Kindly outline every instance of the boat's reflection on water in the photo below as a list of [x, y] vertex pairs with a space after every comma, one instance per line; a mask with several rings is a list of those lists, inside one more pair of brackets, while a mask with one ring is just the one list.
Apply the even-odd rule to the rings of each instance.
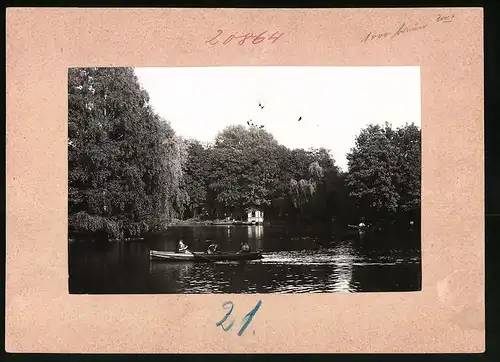
[[155, 274], [172, 275], [180, 277], [186, 277], [189, 273], [189, 272], [193, 267], [194, 263], [190, 262], [176, 261], [169, 262], [161, 261], [150, 261], [150, 273]]
[[[237, 275], [238, 269], [233, 267], [229, 273], [216, 265], [220, 262], [206, 263], [174, 261], [174, 262], [150, 261], [150, 273], [153, 278], [158, 279], [160, 283], [164, 283], [172, 292], [185, 293], [210, 293], [225, 292], [231, 283], [231, 276]], [[233, 263], [236, 265], [240, 263]]]
[[270, 252], [265, 254], [263, 260], [248, 261], [200, 263], [189, 261], [150, 261], [150, 274], [156, 279], [161, 280], [179, 292], [192, 293], [240, 292], [238, 293], [267, 292], [287, 293], [300, 292], [349, 292], [356, 291], [356, 285], [352, 283], [353, 264], [356, 257], [351, 244], [347, 243], [334, 249], [327, 249], [312, 251], [298, 251]]

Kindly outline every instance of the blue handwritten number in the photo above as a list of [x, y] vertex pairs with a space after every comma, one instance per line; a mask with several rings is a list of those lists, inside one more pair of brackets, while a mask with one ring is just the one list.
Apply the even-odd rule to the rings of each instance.
[[243, 319], [244, 323], [238, 333], [238, 336], [241, 336], [248, 326], [252, 320], [254, 316], [260, 307], [262, 303], [260, 300], [259, 301], [256, 305]]
[[234, 320], [225, 328], [223, 324], [232, 312], [234, 307], [234, 304], [231, 302], [227, 302], [223, 304], [223, 308], [226, 309], [228, 309], [225, 307], [230, 305], [230, 309], [229, 310], [223, 318], [223, 319], [216, 324], [217, 327], [221, 326], [224, 331], [227, 331], [231, 329], [234, 323]]

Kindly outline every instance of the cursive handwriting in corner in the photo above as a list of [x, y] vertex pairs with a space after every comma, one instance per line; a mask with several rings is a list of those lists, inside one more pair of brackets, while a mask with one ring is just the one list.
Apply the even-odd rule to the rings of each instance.
[[369, 32], [367, 36], [360, 41], [366, 43], [367, 41], [372, 40], [384, 38], [388, 37], [391, 33], [387, 32], [383, 33], [375, 33]]
[[448, 16], [444, 16], [440, 14], [439, 13], [437, 19], [436, 17], [436, 22], [440, 23], [445, 23], [452, 22], [455, 16], [455, 14], [450, 15]]
[[410, 32], [414, 32], [419, 31], [426, 28], [428, 24], [420, 25], [418, 23], [413, 26], [409, 26], [405, 23], [403, 23], [396, 32], [392, 35], [391, 39], [402, 34]]
[[[376, 32], [370, 32], [365, 36], [361, 40], [362, 43], [366, 43], [370, 41], [375, 41], [381, 39], [389, 39], [391, 40], [400, 36], [406, 33], [416, 32], [420, 31], [429, 27], [430, 23], [419, 23], [417, 22], [412, 25], [404, 21], [395, 31], [378, 33]], [[437, 23], [447, 23], [452, 22], [455, 17], [455, 14], [447, 15], [438, 14], [434, 21]]]

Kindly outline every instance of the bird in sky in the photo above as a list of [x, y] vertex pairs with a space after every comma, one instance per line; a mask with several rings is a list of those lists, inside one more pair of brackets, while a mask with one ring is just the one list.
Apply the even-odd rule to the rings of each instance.
[[259, 107], [262, 109], [265, 107], [259, 102]]
[[302, 119], [301, 115], [298, 119], [298, 121], [301, 121]]

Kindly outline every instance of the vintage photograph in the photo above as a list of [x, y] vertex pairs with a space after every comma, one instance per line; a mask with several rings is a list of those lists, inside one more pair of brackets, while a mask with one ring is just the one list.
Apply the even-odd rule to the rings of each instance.
[[421, 94], [420, 67], [264, 66], [212, 67], [77, 68], [68, 69], [68, 218], [69, 294], [131, 294], [403, 292], [421, 290]]

